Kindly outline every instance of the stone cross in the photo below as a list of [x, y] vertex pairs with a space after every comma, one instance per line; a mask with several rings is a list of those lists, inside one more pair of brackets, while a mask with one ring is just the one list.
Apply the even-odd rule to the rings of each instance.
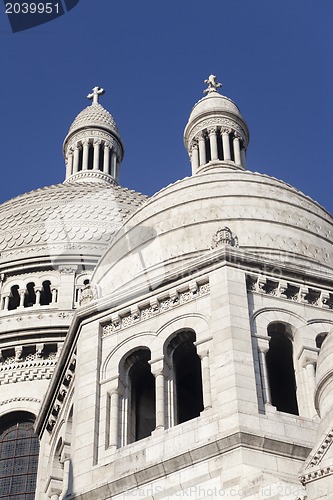
[[216, 80], [216, 76], [215, 75], [211, 75], [207, 78], [209, 79], [204, 80], [204, 83], [208, 84], [208, 88], [204, 90], [204, 94], [205, 93], [217, 92], [218, 87], [222, 87], [222, 84], [217, 82]]
[[96, 86], [92, 89], [93, 91], [93, 92], [87, 95], [87, 98], [93, 101], [93, 105], [94, 103], [98, 104], [99, 96], [104, 94], [105, 92], [106, 91], [98, 86]]

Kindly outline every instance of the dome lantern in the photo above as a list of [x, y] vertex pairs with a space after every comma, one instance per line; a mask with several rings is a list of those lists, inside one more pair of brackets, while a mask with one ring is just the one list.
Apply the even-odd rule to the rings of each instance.
[[117, 125], [113, 117], [99, 102], [99, 97], [105, 93], [104, 89], [96, 86], [87, 97], [93, 102], [77, 115], [69, 130], [64, 142], [63, 151], [66, 163], [66, 177], [65, 182], [90, 181], [103, 181], [109, 183], [118, 183], [120, 165], [124, 154], [124, 149]]
[[216, 75], [210, 75], [204, 82], [209, 86], [204, 90], [205, 96], [194, 105], [184, 132], [184, 143], [191, 160], [193, 175], [218, 167], [225, 167], [240, 170], [245, 170], [246, 162], [246, 152], [249, 141], [249, 132], [246, 124], [237, 106], [232, 100], [225, 96], [219, 94], [218, 90], [222, 85], [216, 81]]

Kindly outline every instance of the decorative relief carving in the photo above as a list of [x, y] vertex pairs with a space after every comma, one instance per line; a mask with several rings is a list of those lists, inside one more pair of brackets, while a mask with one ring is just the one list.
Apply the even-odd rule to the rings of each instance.
[[232, 120], [226, 118], [218, 117], [213, 117], [202, 121], [195, 126], [191, 131], [188, 139], [188, 143], [191, 144], [192, 140], [198, 133], [204, 129], [207, 129], [214, 126], [219, 126], [223, 128], [227, 128], [239, 133], [244, 143], [244, 146], [247, 147], [246, 134], [242, 127], [236, 122]]
[[102, 329], [102, 336], [107, 336], [118, 330], [128, 328], [137, 322], [146, 320], [163, 312], [170, 310], [179, 305], [184, 304], [204, 295], [210, 294], [210, 286], [208, 280], [203, 283], [191, 282], [185, 290], [178, 291], [176, 290], [172, 290], [167, 297], [156, 298], [152, 298], [149, 304], [142, 303], [135, 306], [135, 311], [128, 312], [120, 311], [114, 315], [109, 323], [104, 325]]
[[94, 300], [98, 298], [99, 298], [98, 288], [94, 285], [88, 284], [86, 286], [82, 288], [80, 296], [79, 304], [80, 306], [85, 305]]
[[234, 247], [238, 247], [239, 246], [238, 241], [238, 237], [232, 233], [232, 232], [229, 227], [225, 227], [218, 229], [214, 234], [212, 238], [212, 241], [211, 248], [214, 249], [224, 245], [229, 245]]
[[103, 141], [107, 142], [111, 147], [115, 149], [120, 153], [123, 150], [118, 140], [110, 134], [99, 130], [90, 130], [88, 131], [80, 131], [74, 134], [70, 139], [70, 140], [66, 146], [66, 153], [69, 149], [73, 149], [78, 142], [82, 142], [86, 140], [98, 138]]
[[316, 289], [300, 284], [289, 283], [282, 280], [276, 280], [268, 278], [264, 276], [250, 275], [246, 275], [247, 291], [250, 292], [256, 292], [302, 303], [328, 309], [333, 309], [333, 291], [329, 292], [322, 290]]
[[71, 386], [74, 379], [75, 374], [76, 362], [76, 353], [73, 353], [67, 368], [63, 374], [60, 386], [59, 387], [57, 395], [52, 407], [46, 428], [51, 433], [57, 421], [60, 412], [62, 408]]
[[9, 404], [13, 402], [24, 401], [36, 403], [41, 403], [41, 400], [37, 399], [38, 398], [26, 397], [15, 397], [5, 400], [1, 401], [0, 404], [1, 405]]

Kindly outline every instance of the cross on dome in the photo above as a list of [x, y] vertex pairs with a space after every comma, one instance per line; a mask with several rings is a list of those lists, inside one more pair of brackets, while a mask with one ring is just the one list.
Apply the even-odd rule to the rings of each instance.
[[92, 89], [93, 91], [93, 92], [87, 95], [87, 98], [93, 101], [92, 104], [98, 104], [99, 102], [99, 96], [103, 95], [105, 92], [106, 91], [98, 86], [96, 86]]
[[222, 84], [217, 82], [216, 79], [217, 78], [216, 76], [211, 74], [208, 78], [209, 79], [204, 80], [204, 83], [208, 84], [208, 88], [203, 91], [205, 93], [217, 92], [218, 87], [222, 87]]

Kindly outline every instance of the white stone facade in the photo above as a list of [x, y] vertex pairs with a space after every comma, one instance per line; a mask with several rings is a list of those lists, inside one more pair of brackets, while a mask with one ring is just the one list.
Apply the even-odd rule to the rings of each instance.
[[[206, 498], [319, 500], [333, 497], [333, 419], [332, 354], [333, 304], [332, 217], [314, 201], [282, 181], [245, 170], [245, 154], [249, 139], [248, 129], [235, 103], [217, 93], [216, 76], [209, 76], [207, 95], [195, 105], [185, 130], [185, 144], [192, 160], [193, 176], [165, 188], [144, 203], [144, 196], [118, 188], [115, 171], [103, 172], [102, 162], [96, 171], [81, 159], [82, 179], [70, 170], [64, 188], [86, 189], [88, 174], [94, 176], [94, 201], [112, 224], [106, 234], [98, 220], [61, 256], [59, 267], [24, 270], [15, 264], [15, 274], [3, 278], [0, 319], [4, 334], [0, 370], [0, 417], [22, 409], [36, 415], [35, 429], [40, 438], [40, 455], [35, 499], [121, 500], [138, 497], [148, 499]], [[95, 118], [100, 90], [97, 86], [91, 96], [95, 102], [76, 119], [65, 142], [65, 154], [92, 119], [90, 135], [106, 126], [110, 139], [123, 146], [112, 116], [103, 111]], [[93, 260], [87, 250], [89, 269], [80, 267], [78, 248], [96, 244], [92, 231], [102, 243]], [[233, 139], [217, 138], [229, 119]], [[205, 147], [193, 153], [203, 131]], [[97, 193], [110, 192], [110, 216], [107, 201]], [[80, 235], [80, 228], [68, 222], [68, 230]], [[42, 247], [36, 247], [36, 254], [47, 258]], [[13, 283], [17, 288], [16, 308], [13, 299]], [[46, 281], [49, 303], [44, 305]], [[121, 219], [124, 206], [129, 216]]]

